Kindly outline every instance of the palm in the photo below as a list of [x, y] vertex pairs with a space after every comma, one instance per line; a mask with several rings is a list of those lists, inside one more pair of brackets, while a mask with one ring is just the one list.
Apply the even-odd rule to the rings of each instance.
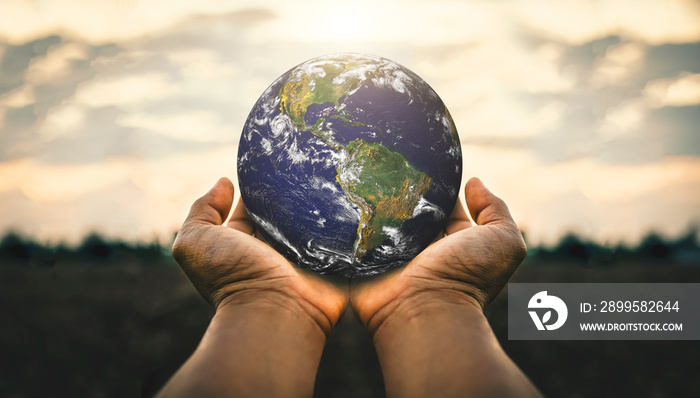
[[298, 269], [268, 245], [253, 236], [254, 228], [247, 216], [241, 201], [226, 225], [222, 225], [231, 208], [233, 199], [233, 187], [230, 181], [222, 179], [206, 196], [196, 202], [180, 232], [174, 247], [174, 255], [201, 294], [216, 307], [227, 300], [242, 298], [247, 294], [257, 294], [261, 292], [280, 295], [294, 303], [298, 303], [317, 320], [322, 328], [329, 330], [338, 320], [344, 311], [348, 300], [347, 284]]
[[360, 319], [373, 331], [398, 305], [426, 293], [433, 296], [439, 295], [444, 299], [467, 299], [483, 307], [498, 294], [524, 256], [524, 243], [503, 202], [492, 194], [477, 180], [472, 180], [467, 184], [466, 197], [473, 219], [479, 224], [473, 227], [459, 202], [447, 225], [444, 236], [428, 247], [405, 267], [382, 276], [364, 281], [354, 281], [350, 290], [351, 302]]
[[[241, 246], [246, 247], [247, 254], [246, 263], [251, 264], [249, 268], [240, 270], [241, 279], [248, 280], [256, 278], [261, 287], [266, 287], [276, 286], [290, 296], [308, 303], [328, 320], [328, 329], [335, 325], [344, 311], [348, 301], [348, 295], [347, 282], [329, 278], [295, 267], [284, 257], [262, 240], [243, 233], [237, 233], [236, 239], [240, 239]], [[233, 229], [232, 232], [242, 232]], [[238, 204], [242, 208], [242, 201]]]

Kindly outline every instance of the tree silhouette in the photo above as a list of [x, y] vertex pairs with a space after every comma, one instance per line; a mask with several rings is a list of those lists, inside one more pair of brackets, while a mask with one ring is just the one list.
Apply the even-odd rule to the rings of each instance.
[[656, 233], [652, 232], [645, 237], [640, 244], [637, 250], [640, 254], [655, 258], [665, 258], [671, 256], [671, 249], [668, 244], [661, 236]]
[[37, 244], [33, 242], [24, 239], [14, 232], [9, 232], [0, 242], [0, 255], [16, 260], [24, 262], [28, 262], [31, 256], [32, 252], [36, 250]]
[[569, 233], [563, 237], [559, 243], [552, 252], [556, 256], [565, 259], [573, 259], [585, 261], [588, 261], [594, 253], [596, 249], [596, 245], [592, 244], [592, 243], [582, 239], [573, 233]]
[[114, 244], [107, 241], [99, 235], [95, 233], [90, 233], [76, 251], [78, 253], [86, 257], [94, 257], [100, 259], [104, 259], [112, 257], [114, 254]]

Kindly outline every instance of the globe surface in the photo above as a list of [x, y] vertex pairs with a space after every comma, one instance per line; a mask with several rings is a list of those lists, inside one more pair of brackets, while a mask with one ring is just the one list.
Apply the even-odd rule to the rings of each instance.
[[238, 176], [241, 197], [257, 230], [273, 248], [297, 265], [323, 274], [350, 277], [374, 275], [405, 264], [431, 243], [442, 230], [456, 202], [461, 181], [461, 149], [455, 125], [443, 102], [428, 84], [411, 71], [385, 58], [355, 54], [334, 54], [311, 59], [286, 72], [269, 86], [255, 104], [244, 126], [238, 152]]

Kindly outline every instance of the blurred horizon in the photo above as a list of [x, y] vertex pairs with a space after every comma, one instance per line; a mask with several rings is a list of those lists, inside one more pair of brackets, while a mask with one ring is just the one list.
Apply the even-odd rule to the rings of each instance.
[[461, 137], [464, 161], [463, 183], [475, 175], [507, 202], [517, 222], [534, 246], [554, 246], [571, 233], [602, 246], [638, 245], [653, 232], [667, 240], [679, 239], [700, 226], [700, 3], [687, 0], [576, 0], [565, 2], [542, 0], [398, 2], [237, 1], [79, 0], [8, 0], [0, 8], [0, 237], [10, 230], [42, 243], [79, 245], [90, 233], [127, 242], [168, 242], [185, 217], [192, 202], [207, 191], [221, 175], [236, 181], [237, 142], [249, 111], [263, 90], [284, 72], [303, 61], [324, 54], [342, 52], [373, 53], [393, 60], [416, 72], [436, 90], [451, 112]]
[[[175, 235], [167, 242], [155, 237], [152, 241], [132, 242], [117, 238], [109, 238], [95, 232], [90, 233], [77, 243], [56, 242], [50, 243], [36, 241], [29, 237], [10, 231], [0, 237], [0, 265], [10, 268], [18, 266], [27, 270], [58, 267], [85, 266], [89, 268], [106, 265], [125, 266], [142, 266], [177, 265], [170, 251]], [[574, 233], [567, 233], [553, 245], [533, 245], [528, 242], [528, 253], [521, 266], [562, 266], [566, 268], [570, 266], [605, 269], [615, 265], [625, 266], [658, 267], [698, 267], [700, 263], [700, 243], [698, 228], [691, 228], [683, 235], [673, 238], [661, 235], [653, 231], [647, 233], [639, 243], [632, 245], [621, 243], [613, 245], [603, 245]], [[523, 231], [523, 236], [527, 242], [527, 234]]]

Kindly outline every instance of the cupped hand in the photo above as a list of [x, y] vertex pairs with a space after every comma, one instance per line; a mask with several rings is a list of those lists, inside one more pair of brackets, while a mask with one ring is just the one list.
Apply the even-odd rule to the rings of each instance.
[[348, 300], [347, 281], [322, 276], [295, 267], [285, 258], [264, 242], [256, 238], [254, 225], [247, 216], [243, 202], [239, 202], [228, 223], [224, 223], [231, 209], [234, 195], [234, 187], [230, 180], [222, 177], [210, 191], [194, 203], [187, 218], [179, 231], [173, 247], [173, 255], [200, 294], [218, 309], [227, 305], [265, 301], [277, 306], [286, 306], [293, 310], [309, 316], [327, 335], [345, 310]]
[[423, 309], [428, 310], [425, 304], [457, 303], [477, 306], [480, 310], [501, 291], [514, 271], [524, 258], [526, 250], [524, 241], [504, 202], [489, 191], [478, 178], [472, 178], [465, 186], [465, 195], [467, 206], [476, 225], [472, 225], [459, 200], [448, 222], [442, 238], [435, 241], [403, 268], [373, 278], [353, 280], [350, 286], [350, 299], [355, 312], [373, 334], [393, 314], [417, 314]]

